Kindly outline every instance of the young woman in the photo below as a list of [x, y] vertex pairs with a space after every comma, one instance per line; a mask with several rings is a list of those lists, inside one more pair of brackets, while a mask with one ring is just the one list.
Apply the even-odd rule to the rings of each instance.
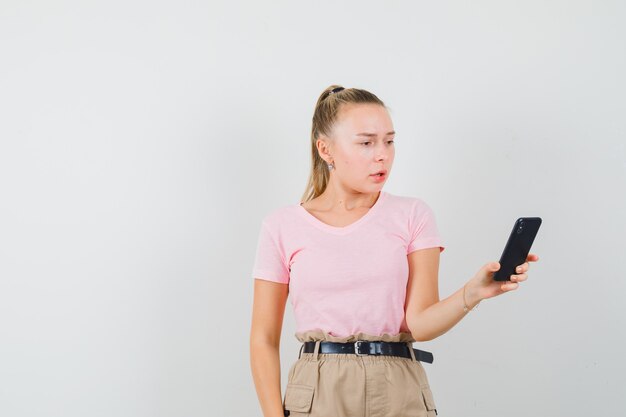
[[[262, 221], [253, 273], [255, 280], [250, 345], [251, 369], [264, 417], [300, 416], [329, 417], [357, 416], [368, 417], [435, 416], [437, 412], [429, 382], [421, 361], [432, 362], [432, 354], [412, 347], [413, 342], [431, 340], [447, 332], [481, 301], [516, 289], [527, 277], [529, 262], [539, 260], [535, 254], [530, 255], [508, 282], [493, 281], [492, 276], [500, 267], [498, 262], [488, 262], [462, 288], [440, 301], [438, 290], [439, 256], [444, 247], [436, 225], [434, 214], [426, 202], [418, 198], [394, 195], [382, 190], [394, 160], [394, 129], [387, 109], [380, 99], [366, 90], [332, 85], [320, 95], [314, 111], [311, 136], [312, 168], [307, 188], [301, 203], [281, 207], [268, 214]], [[284, 398], [281, 393], [279, 348], [285, 305], [289, 293], [297, 325], [296, 337], [302, 344], [298, 359], [291, 365]]]

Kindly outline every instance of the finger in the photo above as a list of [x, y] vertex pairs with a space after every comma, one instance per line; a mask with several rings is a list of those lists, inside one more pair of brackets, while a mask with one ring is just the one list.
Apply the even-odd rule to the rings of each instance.
[[527, 259], [529, 261], [534, 262], [538, 261], [539, 258], [538, 255], [534, 254], [528, 254]]
[[512, 275], [511, 276], [511, 281], [514, 282], [518, 282], [525, 281], [527, 278], [527, 274], [523, 273], [524, 274]]
[[500, 266], [499, 262], [489, 262], [483, 266], [482, 270], [485, 271], [485, 272], [488, 277], [493, 276], [493, 275], [496, 271], [500, 269]]
[[523, 272], [527, 272], [529, 268], [529, 264], [527, 263], [523, 263], [525, 264], [518, 265], [516, 268], [516, 272], [520, 273]]
[[501, 285], [501, 289], [505, 292], [514, 290], [518, 288], [519, 284], [512, 282], [514, 283], [506, 283]]

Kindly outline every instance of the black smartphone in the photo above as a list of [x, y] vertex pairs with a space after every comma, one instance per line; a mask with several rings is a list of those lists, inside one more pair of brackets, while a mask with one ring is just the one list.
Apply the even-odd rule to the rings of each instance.
[[506, 281], [510, 280], [510, 276], [517, 273], [514, 269], [519, 265], [525, 263], [531, 247], [542, 222], [541, 217], [522, 217], [517, 219], [512, 230], [500, 259], [500, 269], [494, 273], [493, 278], [496, 281]]

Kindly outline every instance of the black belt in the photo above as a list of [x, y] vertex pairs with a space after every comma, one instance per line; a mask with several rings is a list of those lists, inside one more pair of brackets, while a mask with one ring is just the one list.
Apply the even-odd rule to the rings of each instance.
[[[377, 355], [398, 356], [407, 358], [411, 358], [411, 356], [407, 342], [362, 341], [342, 343], [322, 341], [318, 353], [338, 353], [355, 354], [359, 356], [364, 355]], [[416, 360], [431, 363], [433, 362], [433, 354], [429, 352], [413, 348]], [[313, 354], [316, 342], [311, 341], [309, 342], [304, 342], [302, 352]]]

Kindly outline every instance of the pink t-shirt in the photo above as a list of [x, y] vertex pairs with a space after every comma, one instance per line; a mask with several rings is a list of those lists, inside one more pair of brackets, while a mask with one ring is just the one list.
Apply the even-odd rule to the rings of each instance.
[[374, 205], [361, 218], [345, 227], [334, 227], [319, 220], [299, 204], [283, 206], [267, 214], [262, 221], [252, 274], [255, 278], [287, 284], [296, 322], [296, 333], [311, 330], [320, 330], [339, 337], [362, 333], [377, 336], [407, 332], [404, 308], [408, 275], [408, 253], [420, 249], [434, 247], [444, 248], [432, 210], [422, 199], [395, 195], [382, 191]]

